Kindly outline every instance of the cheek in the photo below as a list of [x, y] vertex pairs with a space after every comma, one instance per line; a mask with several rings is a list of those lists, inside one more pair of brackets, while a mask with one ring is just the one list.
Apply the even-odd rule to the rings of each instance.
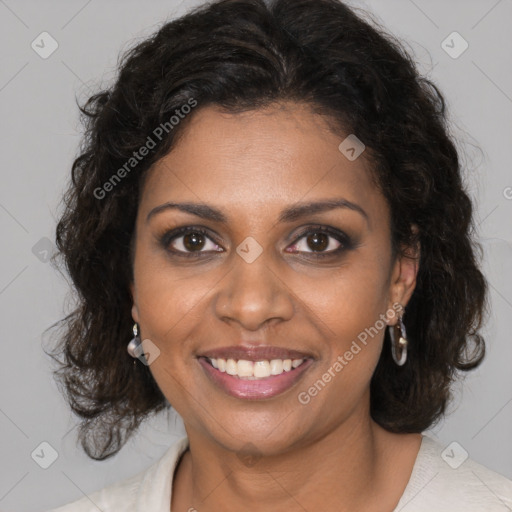
[[361, 252], [343, 267], [332, 271], [328, 276], [309, 278], [303, 281], [300, 287], [300, 297], [304, 304], [303, 312], [322, 334], [322, 352], [324, 357], [321, 372], [330, 372], [325, 379], [333, 382], [332, 391], [336, 389], [357, 396], [363, 392], [372, 375], [379, 359], [386, 327], [385, 317], [388, 297], [388, 277], [386, 263], [371, 257], [367, 257]]
[[189, 336], [190, 326], [199, 326], [202, 320], [201, 309], [208, 297], [208, 291], [215, 287], [215, 278], [207, 272], [185, 268], [174, 267], [166, 260], [165, 256], [145, 247], [142, 243], [135, 262], [134, 275], [137, 293], [137, 305], [141, 326], [142, 335], [154, 341], [165, 355], [178, 355], [184, 352], [187, 347], [186, 341]]
[[387, 267], [376, 259], [365, 257], [364, 253], [359, 253], [341, 267], [317, 275], [295, 277], [297, 294], [314, 316], [323, 321], [330, 330], [331, 335], [343, 340], [347, 340], [357, 335], [361, 331], [374, 325], [386, 308], [389, 292]]
[[185, 272], [186, 277], [179, 275], [180, 271], [172, 270], [168, 263], [162, 262], [162, 258], [151, 257], [141, 249], [134, 271], [137, 288], [137, 305], [140, 321], [142, 339], [149, 339], [160, 349], [160, 354], [150, 366], [150, 370], [159, 388], [176, 410], [181, 414], [190, 407], [187, 398], [189, 394], [184, 391], [189, 381], [195, 360], [192, 354], [192, 342], [196, 331], [204, 326], [205, 319], [201, 309], [207, 297], [205, 293], [214, 286], [215, 282], [204, 275], [194, 277]]
[[310, 319], [324, 335], [321, 344], [322, 359], [316, 372], [311, 374], [300, 387], [297, 393], [299, 403], [306, 406], [301, 411], [310, 417], [322, 416], [324, 422], [336, 424], [345, 418], [364, 401], [373, 374], [380, 358], [386, 325], [381, 316], [385, 311], [379, 298], [379, 291], [375, 280], [370, 280], [363, 286], [355, 272], [348, 276], [339, 276], [337, 280], [326, 281], [323, 293], [311, 294], [306, 310], [310, 311]]

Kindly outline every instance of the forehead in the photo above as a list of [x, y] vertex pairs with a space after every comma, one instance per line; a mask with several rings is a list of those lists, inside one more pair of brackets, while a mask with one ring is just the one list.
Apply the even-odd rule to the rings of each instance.
[[172, 150], [150, 169], [144, 188], [140, 207], [142, 214], [157, 205], [170, 201], [206, 202], [226, 211], [233, 210], [259, 216], [297, 202], [341, 197], [364, 206], [369, 216], [381, 217], [387, 206], [384, 199], [371, 180], [367, 160], [362, 156], [350, 162], [340, 151], [338, 147], [348, 134], [337, 134], [332, 131], [324, 117], [315, 113], [306, 105], [290, 103], [239, 113], [227, 113], [214, 106], [203, 107], [196, 112]]

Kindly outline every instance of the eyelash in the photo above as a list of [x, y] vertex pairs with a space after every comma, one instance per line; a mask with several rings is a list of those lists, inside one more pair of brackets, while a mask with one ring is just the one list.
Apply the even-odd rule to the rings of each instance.
[[[296, 235], [295, 241], [291, 245], [296, 245], [300, 240], [308, 235], [322, 233], [327, 235], [333, 238], [341, 244], [338, 248], [325, 252], [321, 252], [313, 251], [309, 252], [297, 251], [301, 254], [307, 254], [309, 258], [320, 258], [333, 257], [353, 248], [353, 244], [350, 238], [342, 232], [332, 228], [318, 225], [319, 226], [309, 226]], [[160, 244], [170, 253], [179, 257], [192, 258], [197, 258], [211, 251], [199, 251], [187, 252], [168, 248], [172, 242], [180, 237], [190, 233], [197, 233], [205, 236], [217, 245], [221, 245], [216, 240], [212, 238], [208, 230], [201, 227], [191, 226], [187, 226], [168, 231], [159, 237]]]

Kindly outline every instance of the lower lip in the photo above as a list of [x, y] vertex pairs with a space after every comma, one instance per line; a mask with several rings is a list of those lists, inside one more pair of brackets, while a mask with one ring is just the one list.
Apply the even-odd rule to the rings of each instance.
[[243, 399], [254, 400], [270, 398], [280, 394], [288, 390], [297, 383], [306, 370], [313, 364], [313, 359], [307, 359], [298, 367], [287, 372], [285, 371], [279, 375], [275, 375], [256, 380], [252, 380], [242, 379], [236, 376], [232, 376], [215, 368], [201, 356], [198, 360], [208, 377], [217, 385], [228, 394], [234, 397]]

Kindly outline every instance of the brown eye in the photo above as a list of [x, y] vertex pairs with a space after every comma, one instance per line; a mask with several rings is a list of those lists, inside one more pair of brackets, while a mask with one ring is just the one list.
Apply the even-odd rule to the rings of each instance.
[[306, 240], [308, 247], [315, 251], [323, 251], [328, 247], [329, 243], [329, 237], [324, 233], [313, 233], [308, 236]]
[[216, 244], [208, 234], [200, 229], [191, 227], [184, 227], [164, 234], [160, 239], [162, 246], [172, 253], [184, 255], [195, 253], [195, 255], [200, 255], [209, 252], [221, 252], [224, 250], [217, 244]]
[[338, 252], [338, 249], [343, 249], [343, 246], [348, 245], [345, 243], [341, 243], [342, 235], [333, 234], [319, 229], [312, 229], [302, 234], [291, 248], [293, 252], [301, 252], [307, 254], [312, 254], [319, 255], [323, 254], [328, 255]]
[[200, 233], [192, 232], [183, 236], [183, 245], [187, 251], [192, 251], [201, 250], [205, 244], [205, 236]]

